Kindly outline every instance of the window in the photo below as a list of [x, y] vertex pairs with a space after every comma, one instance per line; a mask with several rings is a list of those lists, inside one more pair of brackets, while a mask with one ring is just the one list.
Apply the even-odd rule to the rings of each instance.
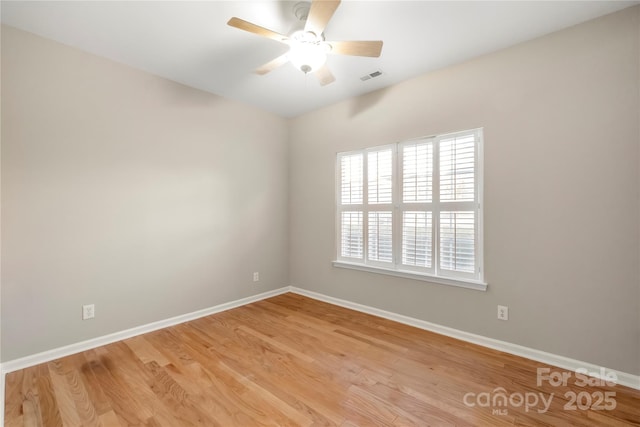
[[421, 279], [485, 290], [482, 268], [482, 163], [482, 129], [467, 131], [413, 140], [396, 144], [337, 154], [337, 260], [334, 265]]

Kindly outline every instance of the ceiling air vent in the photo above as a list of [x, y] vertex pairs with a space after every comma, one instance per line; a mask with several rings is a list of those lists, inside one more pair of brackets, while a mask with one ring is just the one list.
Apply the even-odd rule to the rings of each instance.
[[365, 81], [379, 76], [383, 74], [382, 72], [378, 70], [369, 74], [365, 75], [360, 78], [363, 81]]

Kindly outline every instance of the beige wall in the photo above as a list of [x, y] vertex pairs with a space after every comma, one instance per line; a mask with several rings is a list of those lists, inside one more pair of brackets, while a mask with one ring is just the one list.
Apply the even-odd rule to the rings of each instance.
[[[466, 331], [640, 375], [639, 168], [640, 125], [639, 119], [640, 7], [636, 7], [456, 66], [415, 78], [402, 84], [301, 116], [291, 122], [290, 151], [290, 277], [292, 285]], [[364, 272], [334, 268], [334, 165], [336, 152], [390, 143], [410, 138], [484, 126], [485, 148], [485, 270], [489, 288], [487, 293]], [[510, 318], [507, 322], [496, 320], [497, 304], [510, 306]]]
[[[147, 74], [8, 27], [2, 29], [2, 361], [8, 360], [201, 309], [288, 285], [287, 246], [287, 122], [282, 118]], [[95, 303], [96, 319], [81, 321], [81, 305]], [[259, 271], [261, 280], [257, 286], [252, 281], [252, 271]]]

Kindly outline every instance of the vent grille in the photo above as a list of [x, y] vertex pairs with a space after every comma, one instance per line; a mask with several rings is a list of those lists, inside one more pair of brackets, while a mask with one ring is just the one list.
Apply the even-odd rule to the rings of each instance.
[[379, 76], [383, 74], [381, 70], [380, 72], [379, 70], [363, 76], [359, 79], [362, 81], [366, 81]]

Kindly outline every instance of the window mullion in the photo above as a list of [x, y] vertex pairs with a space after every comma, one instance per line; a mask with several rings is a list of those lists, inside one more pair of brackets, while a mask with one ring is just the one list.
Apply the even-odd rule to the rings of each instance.
[[475, 206], [474, 211], [476, 212], [475, 221], [476, 233], [475, 248], [476, 260], [475, 271], [476, 277], [483, 277], [484, 273], [482, 270], [484, 267], [484, 248], [481, 246], [484, 244], [483, 227], [484, 221], [483, 217], [484, 207], [480, 205], [484, 203], [483, 198], [483, 188], [482, 188], [484, 176], [483, 152], [482, 133], [477, 130], [474, 132], [476, 140], [474, 156], [475, 164], [474, 162], [475, 172], [474, 204]]
[[398, 208], [402, 200], [402, 179], [401, 179], [403, 171], [402, 164], [402, 158], [400, 150], [400, 144], [394, 144], [393, 157], [392, 192], [393, 210], [393, 229], [392, 233], [393, 239], [393, 264], [395, 269], [398, 269], [401, 262], [402, 228], [402, 212]]
[[362, 207], [363, 215], [363, 260], [366, 265], [369, 261], [369, 255], [368, 220], [369, 207], [368, 186], [368, 150], [363, 150], [363, 166], [362, 170], [363, 176], [362, 175], [363, 189], [363, 203]]
[[432, 194], [432, 255], [434, 274], [439, 275], [440, 273], [440, 189], [440, 153], [439, 138], [434, 138], [433, 145], [433, 159]]

